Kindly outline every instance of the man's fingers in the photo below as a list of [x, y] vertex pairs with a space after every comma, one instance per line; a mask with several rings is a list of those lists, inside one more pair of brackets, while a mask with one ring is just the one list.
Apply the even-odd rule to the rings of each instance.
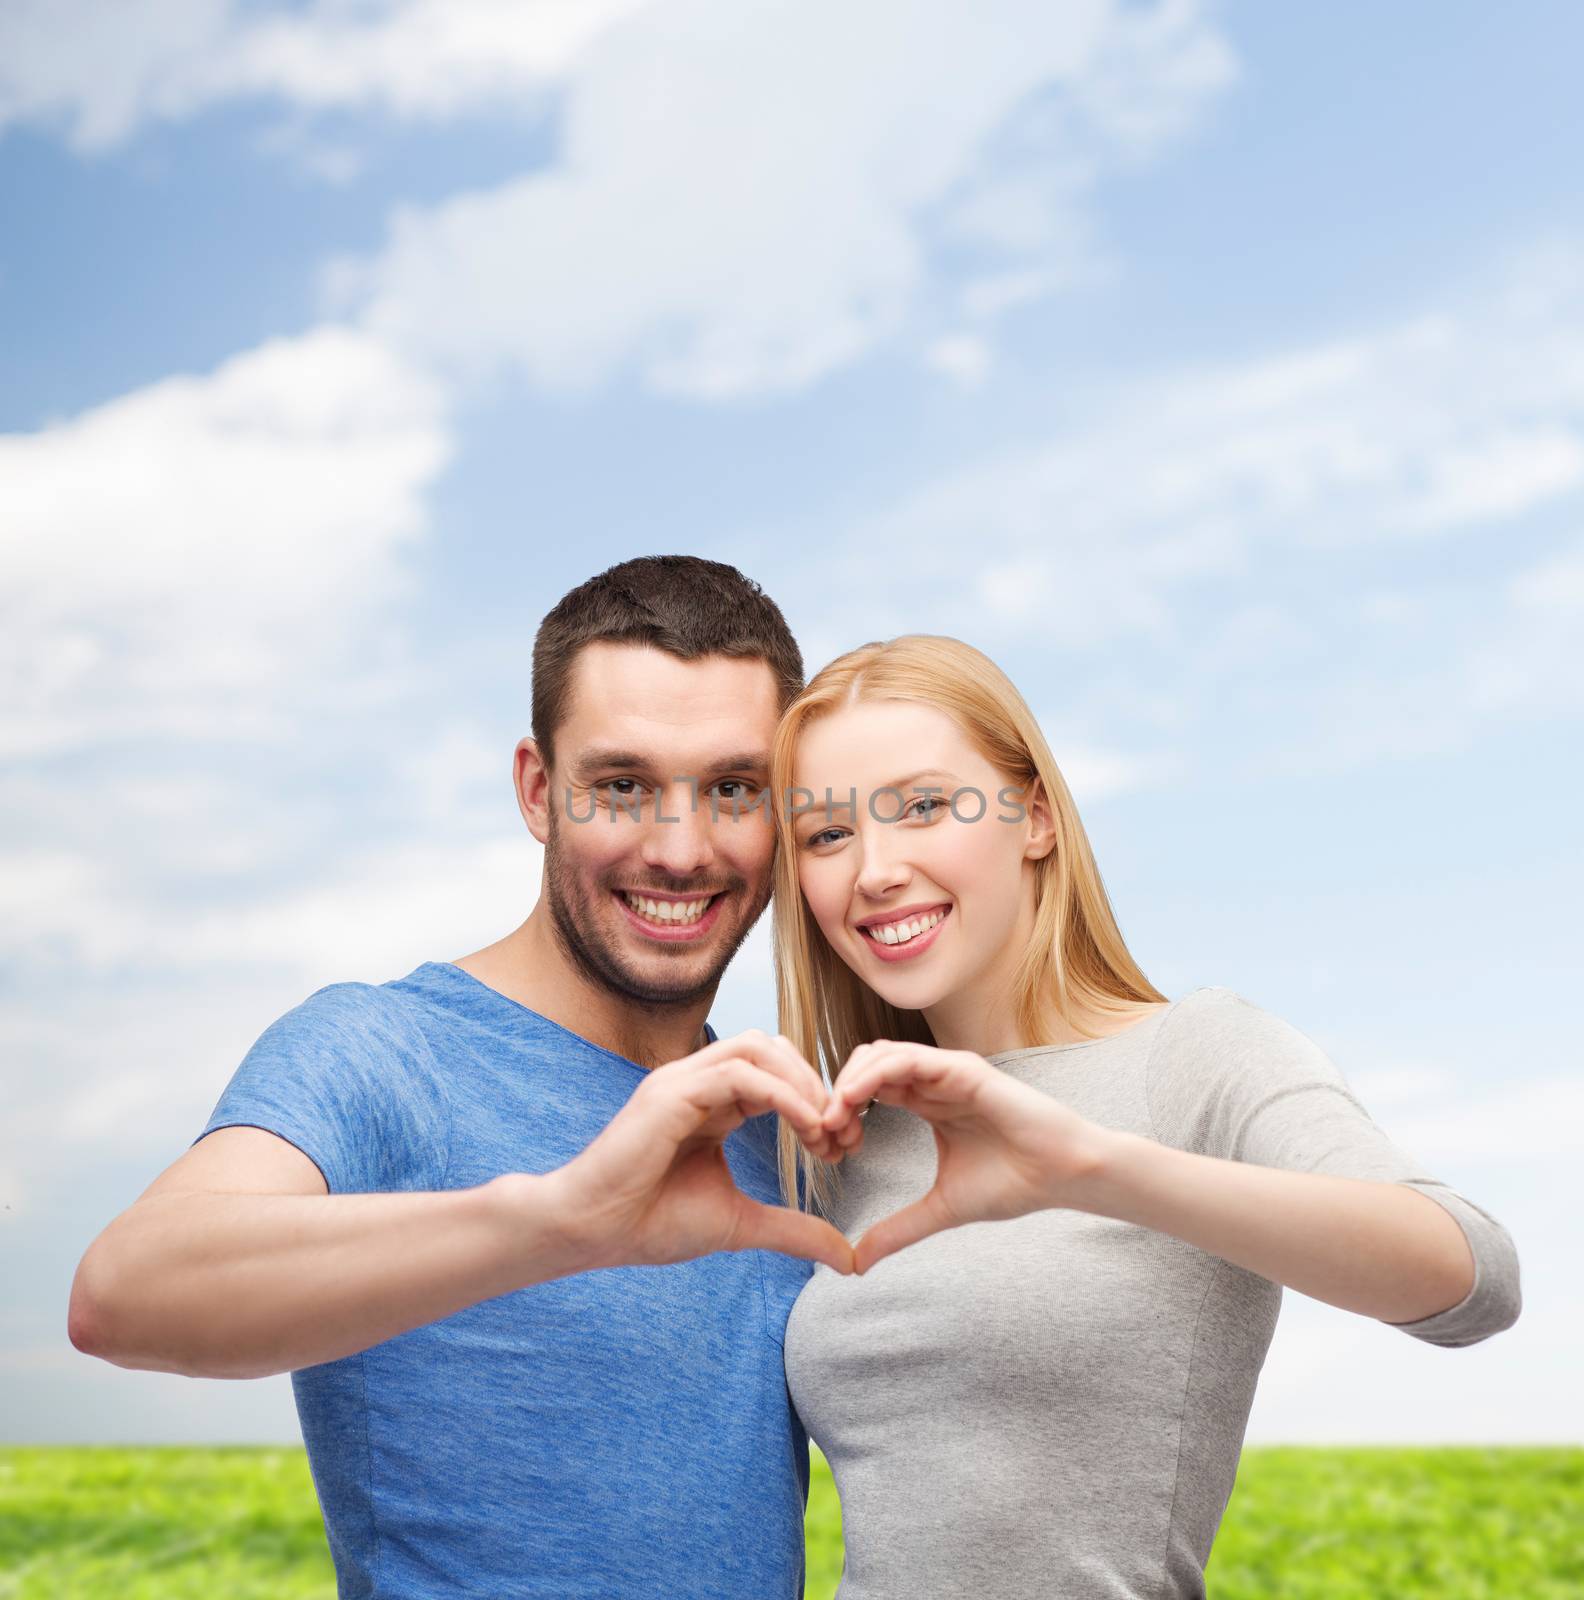
[[855, 1271], [853, 1248], [845, 1237], [828, 1221], [788, 1207], [761, 1203], [744, 1196], [739, 1204], [739, 1248], [764, 1248], [824, 1263], [844, 1275]]
[[878, 1261], [952, 1225], [942, 1210], [933, 1190], [929, 1194], [872, 1226], [858, 1241], [854, 1249], [855, 1269], [861, 1275]]
[[733, 1057], [692, 1069], [669, 1085], [690, 1106], [696, 1131], [728, 1109], [738, 1121], [770, 1111], [776, 1111], [791, 1124], [801, 1141], [817, 1155], [831, 1144], [819, 1112], [786, 1079], [747, 1060]]
[[751, 1029], [727, 1039], [719, 1040], [683, 1060], [690, 1066], [711, 1064], [727, 1058], [743, 1058], [782, 1078], [818, 1110], [823, 1110], [830, 1097], [820, 1076], [784, 1035], [771, 1036], [758, 1029]]

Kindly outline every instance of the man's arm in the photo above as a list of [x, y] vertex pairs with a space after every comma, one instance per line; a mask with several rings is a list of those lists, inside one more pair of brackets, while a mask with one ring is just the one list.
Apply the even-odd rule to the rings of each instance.
[[748, 1117], [774, 1110], [787, 1117], [816, 1154], [835, 1155], [818, 1119], [827, 1095], [817, 1075], [786, 1041], [754, 1030], [653, 1070], [603, 1133], [575, 1160], [547, 1175], [509, 1174], [474, 1188], [446, 1192], [330, 1195], [317, 1166], [287, 1141], [257, 1128], [219, 1128], [188, 1151], [94, 1241], [78, 1266], [67, 1319], [74, 1346], [122, 1366], [212, 1377], [258, 1377], [338, 1359], [489, 1298], [591, 1267], [680, 1260], [720, 1250], [772, 1247], [852, 1270], [847, 1240], [823, 1219], [750, 1200], [733, 1185], [719, 1143]]

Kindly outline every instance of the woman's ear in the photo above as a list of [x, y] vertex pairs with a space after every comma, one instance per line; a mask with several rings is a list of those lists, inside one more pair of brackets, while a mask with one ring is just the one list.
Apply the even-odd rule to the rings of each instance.
[[1053, 814], [1042, 783], [1037, 777], [1030, 783], [1025, 801], [1027, 840], [1023, 854], [1026, 860], [1041, 860], [1054, 849], [1056, 842], [1056, 829]]

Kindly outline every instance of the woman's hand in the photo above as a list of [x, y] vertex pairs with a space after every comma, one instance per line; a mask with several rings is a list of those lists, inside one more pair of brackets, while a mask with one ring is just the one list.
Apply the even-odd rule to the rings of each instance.
[[931, 1125], [937, 1148], [937, 1179], [927, 1195], [870, 1228], [855, 1246], [855, 1269], [861, 1273], [877, 1261], [929, 1235], [968, 1222], [1005, 1219], [1068, 1203], [1064, 1196], [1099, 1167], [1108, 1133], [1051, 1097], [1021, 1083], [976, 1054], [905, 1042], [881, 1040], [856, 1048], [840, 1072], [821, 1121], [845, 1153], [855, 1152], [862, 1144], [861, 1110], [872, 1099], [909, 1110]]

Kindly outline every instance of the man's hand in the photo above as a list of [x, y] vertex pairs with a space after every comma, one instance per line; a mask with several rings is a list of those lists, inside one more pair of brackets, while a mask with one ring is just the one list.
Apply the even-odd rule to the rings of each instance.
[[773, 1111], [782, 1115], [817, 1159], [839, 1160], [842, 1150], [820, 1120], [830, 1098], [821, 1078], [785, 1037], [753, 1029], [651, 1070], [616, 1117], [579, 1156], [538, 1183], [554, 1182], [557, 1207], [580, 1267], [671, 1263], [715, 1252], [765, 1248], [822, 1262], [843, 1273], [853, 1272], [853, 1251], [846, 1238], [827, 1221], [783, 1205], [760, 1203], [743, 1194], [733, 1182], [721, 1144], [750, 1117]]
[[197, 1142], [96, 1238], [78, 1266], [67, 1324], [76, 1347], [121, 1366], [207, 1377], [252, 1378], [335, 1361], [499, 1295], [598, 1266], [674, 1261], [715, 1251], [765, 1247], [822, 1260], [843, 1273], [852, 1271], [851, 1247], [829, 1223], [783, 1207], [758, 1205], [735, 1189], [719, 1145], [748, 1116], [775, 1109], [790, 1120], [811, 1150], [828, 1159], [840, 1154], [818, 1123], [828, 1096], [820, 1080], [787, 1042], [751, 1032], [654, 1070], [604, 1131], [575, 1159], [549, 1174], [507, 1174], [471, 1188], [439, 1191], [328, 1194], [324, 1176], [309, 1157], [276, 1134], [254, 1127], [221, 1128]]

